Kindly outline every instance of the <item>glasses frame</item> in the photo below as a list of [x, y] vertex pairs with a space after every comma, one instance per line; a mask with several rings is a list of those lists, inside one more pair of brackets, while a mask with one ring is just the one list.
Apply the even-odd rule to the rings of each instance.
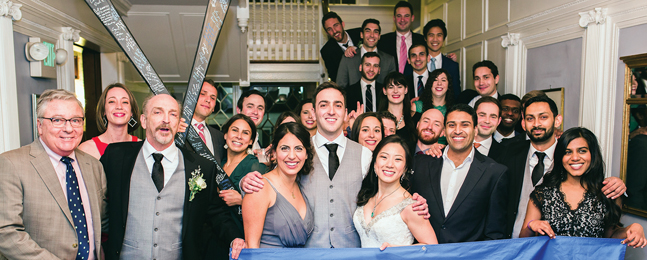
[[[37, 117], [41, 119], [46, 119], [50, 120], [50, 121], [54, 127], [63, 127], [69, 122], [72, 127], [83, 127], [85, 119], [84, 117], [75, 117], [68, 119], [61, 117], [53, 117], [49, 118], [45, 117]], [[77, 126], [73, 125], [75, 124], [71, 121], [74, 120], [77, 119], [81, 119], [81, 121], [80, 125]], [[61, 125], [56, 125], [58, 124], [54, 123], [54, 119], [59, 120], [64, 120], [64, 123]]]

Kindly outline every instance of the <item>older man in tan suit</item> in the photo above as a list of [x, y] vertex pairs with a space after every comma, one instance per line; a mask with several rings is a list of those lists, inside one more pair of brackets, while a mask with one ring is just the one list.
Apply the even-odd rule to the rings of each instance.
[[0, 154], [0, 258], [17, 259], [99, 259], [102, 217], [105, 213], [106, 180], [102, 165], [93, 157], [77, 149], [82, 137], [84, 114], [80, 103], [72, 93], [64, 90], [46, 90], [39, 99], [37, 106], [39, 139], [26, 146]]

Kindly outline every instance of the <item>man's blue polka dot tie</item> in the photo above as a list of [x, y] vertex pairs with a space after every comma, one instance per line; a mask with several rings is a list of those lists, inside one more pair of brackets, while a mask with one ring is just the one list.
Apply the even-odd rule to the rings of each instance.
[[78, 253], [76, 259], [79, 260], [83, 260], [88, 259], [90, 251], [90, 247], [85, 214], [81, 198], [78, 180], [72, 164], [72, 159], [68, 157], [62, 157], [61, 160], [67, 167], [66, 174], [66, 181], [68, 204], [78, 238]]

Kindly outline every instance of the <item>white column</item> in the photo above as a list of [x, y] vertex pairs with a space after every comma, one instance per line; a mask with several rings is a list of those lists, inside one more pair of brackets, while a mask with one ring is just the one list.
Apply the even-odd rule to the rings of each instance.
[[62, 27], [61, 30], [62, 32], [59, 37], [57, 44], [57, 49], [64, 49], [67, 53], [67, 62], [62, 65], [56, 65], [57, 77], [57, 87], [60, 89], [64, 89], [69, 91], [75, 94], [75, 82], [74, 65], [73, 58], [74, 56], [73, 43], [80, 39], [79, 30], [74, 29], [71, 27]]
[[[126, 84], [126, 79], [125, 72], [126, 64], [130, 62], [130, 61], [126, 55], [122, 52], [119, 52], [116, 54], [117, 58], [117, 82], [124, 84]], [[107, 85], [102, 87], [104, 88], [108, 86]]]
[[502, 47], [506, 49], [506, 68], [505, 86], [505, 92], [514, 94], [521, 97], [526, 93], [525, 78], [526, 62], [525, 64], [526, 56], [526, 47], [520, 39], [520, 33], [508, 33], [507, 35], [501, 36], [502, 40]]
[[[21, 19], [22, 14], [20, 9], [22, 5], [6, 0], [0, 0], [0, 39], [0, 153], [21, 147], [20, 146], [20, 131], [17, 123], [19, 119], [18, 112], [18, 104], [15, 61], [14, 51], [13, 22]], [[22, 45], [18, 48], [24, 48]]]
[[[607, 8], [597, 8], [587, 12], [580, 12], [579, 25], [586, 29], [583, 44], [583, 56], [580, 104], [580, 125], [587, 128], [595, 133], [600, 143], [603, 158], [611, 158], [613, 145], [613, 126], [612, 122], [614, 110], [616, 97], [615, 76], [617, 65], [617, 35], [614, 30], [615, 26], [607, 15]], [[613, 166], [611, 160], [607, 160], [607, 175], [611, 177]]]

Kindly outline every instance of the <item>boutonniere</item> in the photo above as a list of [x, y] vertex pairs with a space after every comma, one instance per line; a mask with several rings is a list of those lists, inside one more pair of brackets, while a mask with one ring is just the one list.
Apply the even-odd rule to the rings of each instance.
[[190, 191], [190, 196], [189, 201], [193, 200], [195, 195], [200, 191], [201, 191], [207, 187], [207, 185], [203, 177], [203, 175], [200, 171], [200, 166], [198, 166], [198, 168], [191, 173], [192, 177], [189, 179], [188, 183]]

